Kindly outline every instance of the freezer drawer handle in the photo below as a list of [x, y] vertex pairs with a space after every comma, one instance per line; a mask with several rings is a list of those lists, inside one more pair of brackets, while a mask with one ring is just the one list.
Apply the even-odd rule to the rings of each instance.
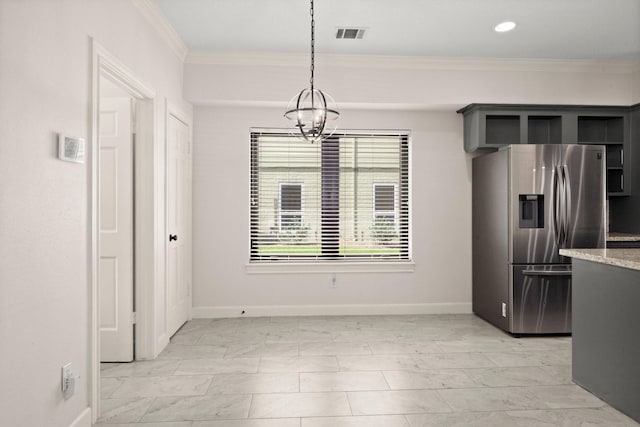
[[546, 270], [524, 270], [521, 274], [528, 276], [571, 276], [573, 271], [569, 270], [558, 270], [554, 271]]

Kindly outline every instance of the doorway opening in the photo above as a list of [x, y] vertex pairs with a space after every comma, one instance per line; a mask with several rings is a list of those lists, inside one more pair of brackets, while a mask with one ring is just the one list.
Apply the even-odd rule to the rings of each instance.
[[158, 226], [161, 222], [156, 204], [162, 202], [162, 188], [157, 188], [157, 171], [164, 168], [154, 146], [155, 127], [154, 122], [155, 92], [137, 79], [134, 74], [94, 40], [93, 47], [92, 135], [90, 149], [90, 237], [91, 327], [91, 402], [93, 423], [97, 420], [100, 410], [100, 361], [127, 361], [151, 359], [156, 355], [154, 333], [154, 288], [157, 267], [160, 263], [154, 250]]

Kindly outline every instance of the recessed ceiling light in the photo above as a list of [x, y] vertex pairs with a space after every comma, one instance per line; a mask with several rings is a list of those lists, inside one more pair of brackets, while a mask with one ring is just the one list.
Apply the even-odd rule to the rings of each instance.
[[501, 32], [507, 32], [513, 30], [516, 26], [517, 25], [513, 22], [509, 21], [505, 21], [496, 25], [493, 29], [497, 32], [503, 33]]

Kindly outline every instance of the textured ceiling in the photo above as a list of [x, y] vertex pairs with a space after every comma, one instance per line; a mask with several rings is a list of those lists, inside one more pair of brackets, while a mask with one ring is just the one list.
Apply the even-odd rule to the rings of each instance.
[[[316, 50], [320, 54], [381, 55], [436, 57], [586, 59], [623, 59], [640, 58], [640, 0], [315, 0], [316, 30]], [[152, 0], [167, 18], [192, 52], [227, 53], [304, 53], [309, 51], [310, 27], [309, 2], [304, 0]], [[335, 40], [336, 27], [365, 27], [369, 30], [363, 40]], [[513, 32], [502, 34], [494, 33], [493, 26], [506, 19], [519, 24]]]

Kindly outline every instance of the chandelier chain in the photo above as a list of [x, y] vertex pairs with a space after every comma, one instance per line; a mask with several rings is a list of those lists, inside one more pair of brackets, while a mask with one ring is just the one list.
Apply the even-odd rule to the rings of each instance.
[[310, 77], [310, 83], [312, 94], [314, 87], [314, 70], [315, 48], [315, 30], [314, 7], [314, 2], [315, 1], [311, 0], [310, 4], [311, 26], [311, 54]]
[[328, 120], [336, 120], [339, 116], [339, 112], [332, 106], [327, 105], [335, 103], [329, 95], [314, 87], [315, 65], [315, 27], [314, 0], [310, 0], [311, 36], [310, 87], [302, 90], [295, 96], [291, 100], [284, 115], [288, 119], [293, 120], [298, 133], [296, 134], [299, 138], [311, 143], [320, 142], [325, 136], [333, 134], [335, 126], [328, 130], [326, 126]]

